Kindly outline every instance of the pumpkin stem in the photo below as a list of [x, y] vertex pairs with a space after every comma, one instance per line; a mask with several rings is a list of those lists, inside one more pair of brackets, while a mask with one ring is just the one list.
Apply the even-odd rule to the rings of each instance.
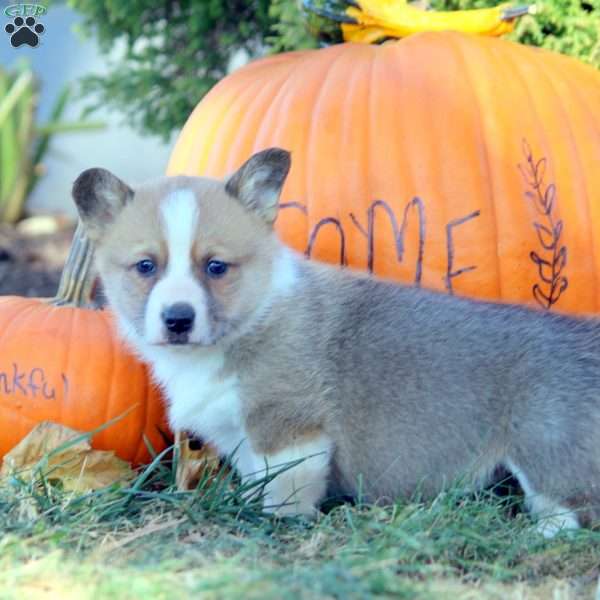
[[421, 32], [449, 30], [481, 35], [500, 36], [513, 30], [516, 18], [529, 14], [534, 14], [535, 9], [529, 6], [511, 6], [504, 3], [494, 7], [444, 11], [427, 10], [428, 2], [424, 10], [417, 3], [404, 0], [303, 0], [302, 5], [312, 26], [320, 37], [336, 42], [340, 32], [344, 41], [371, 44], [404, 37]]
[[93, 248], [92, 244], [85, 235], [81, 222], [79, 222], [75, 232], [68, 257], [59, 282], [58, 292], [50, 303], [56, 306], [62, 306], [69, 305], [78, 307], [99, 308], [100, 304], [96, 298], [97, 278], [92, 266], [93, 256]]

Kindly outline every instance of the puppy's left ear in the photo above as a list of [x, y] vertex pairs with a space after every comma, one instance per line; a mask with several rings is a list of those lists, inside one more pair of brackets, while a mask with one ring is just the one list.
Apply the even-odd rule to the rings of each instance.
[[72, 193], [81, 219], [88, 235], [93, 241], [100, 238], [106, 226], [112, 222], [126, 204], [133, 198], [134, 192], [127, 184], [107, 170], [99, 168], [92, 168], [81, 173], [74, 183]]
[[271, 148], [255, 154], [242, 165], [239, 170], [228, 179], [225, 185], [226, 192], [236, 198], [247, 208], [259, 214], [267, 223], [271, 224], [275, 221], [280, 194], [291, 165], [290, 152], [279, 148]]

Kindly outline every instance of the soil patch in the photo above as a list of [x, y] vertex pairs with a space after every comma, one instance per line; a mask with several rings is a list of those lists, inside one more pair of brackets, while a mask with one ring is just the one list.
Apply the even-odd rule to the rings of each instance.
[[27, 231], [5, 225], [0, 225], [0, 295], [16, 295], [32, 297], [52, 297], [56, 293], [62, 269], [67, 258], [75, 227], [72, 223], [57, 224], [56, 232], [48, 233], [38, 233]]

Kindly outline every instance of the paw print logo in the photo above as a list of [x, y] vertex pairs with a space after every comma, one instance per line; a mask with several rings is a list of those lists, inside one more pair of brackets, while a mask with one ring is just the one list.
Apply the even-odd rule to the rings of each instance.
[[45, 27], [41, 23], [37, 23], [34, 17], [30, 16], [24, 19], [20, 16], [14, 18], [12, 23], [8, 23], [5, 27], [6, 33], [10, 35], [10, 42], [12, 46], [16, 48], [25, 44], [35, 48], [39, 43], [39, 35], [45, 31]]

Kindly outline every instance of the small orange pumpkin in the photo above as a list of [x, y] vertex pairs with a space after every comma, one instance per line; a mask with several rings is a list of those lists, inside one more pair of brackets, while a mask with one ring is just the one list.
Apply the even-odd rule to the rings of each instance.
[[161, 396], [149, 379], [147, 371], [119, 341], [112, 314], [108, 311], [81, 307], [90, 288], [89, 265], [90, 252], [86, 241], [77, 233], [70, 261], [65, 269], [59, 293], [53, 301], [15, 297], [0, 297], [0, 422], [3, 430], [0, 436], [0, 458], [15, 446], [39, 422], [49, 420], [82, 431], [90, 431], [122, 415], [116, 422], [95, 435], [91, 442], [96, 449], [114, 450], [123, 459], [137, 463], [147, 462], [150, 457], [144, 436], [157, 452], [165, 447], [168, 433]]
[[573, 59], [498, 39], [447, 32], [420, 34], [379, 46], [346, 43], [319, 50], [277, 55], [253, 62], [221, 81], [197, 106], [178, 139], [168, 167], [168, 174], [222, 176], [234, 170], [255, 151], [277, 145], [292, 151], [293, 163], [283, 194], [277, 229], [284, 240], [294, 248], [320, 260], [351, 265], [406, 282], [477, 297], [528, 303], [577, 313], [600, 311], [600, 72]]

